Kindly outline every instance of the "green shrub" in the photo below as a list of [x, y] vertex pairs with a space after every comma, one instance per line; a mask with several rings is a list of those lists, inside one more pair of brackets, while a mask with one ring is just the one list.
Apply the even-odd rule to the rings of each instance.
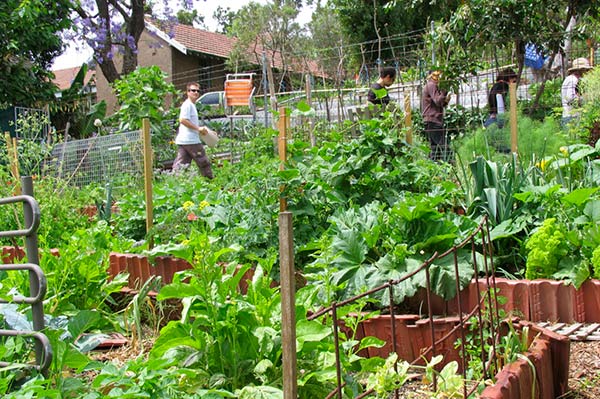
[[[519, 159], [526, 163], [533, 163], [549, 155], [558, 153], [561, 146], [569, 145], [570, 140], [561, 129], [556, 121], [552, 118], [547, 118], [541, 122], [519, 114], [518, 123], [518, 140], [517, 144]], [[510, 125], [508, 122], [501, 130], [497, 125], [493, 125], [486, 129], [482, 128], [468, 134], [463, 138], [455, 141], [455, 148], [457, 153], [464, 163], [468, 163], [480, 156], [493, 161], [508, 161], [511, 148], [511, 138]]]

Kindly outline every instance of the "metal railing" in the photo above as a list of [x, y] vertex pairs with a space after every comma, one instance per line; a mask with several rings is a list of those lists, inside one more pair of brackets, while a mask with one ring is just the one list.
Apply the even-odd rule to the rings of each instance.
[[[33, 197], [33, 188], [31, 176], [21, 177], [23, 195], [6, 198], [0, 198], [0, 205], [19, 203], [23, 203], [24, 219], [24, 229], [8, 231], [0, 231], [0, 237], [25, 237], [25, 244], [28, 263], [20, 264], [0, 264], [0, 271], [29, 271], [29, 296], [14, 295], [11, 301], [0, 299], [0, 304], [5, 303], [26, 304], [31, 306], [33, 330], [10, 330], [0, 329], [0, 336], [9, 337], [21, 336], [35, 339], [35, 350], [36, 364], [32, 366], [45, 375], [52, 361], [52, 348], [48, 339], [42, 332], [45, 326], [44, 319], [43, 300], [45, 296], [47, 285], [45, 276], [39, 265], [37, 231], [40, 221], [40, 209], [38, 203]], [[7, 362], [0, 362], [0, 366], [4, 367], [12, 364]]]
[[[389, 304], [388, 310], [390, 318], [391, 346], [395, 352], [400, 353], [396, 335], [398, 313], [394, 303], [394, 287], [421, 273], [425, 273], [426, 285], [427, 318], [419, 321], [428, 325], [430, 335], [431, 345], [421, 349], [421, 354], [414, 359], [407, 359], [413, 365], [418, 365], [439, 354], [438, 350], [441, 346], [454, 347], [456, 335], [460, 337], [459, 352], [463, 379], [467, 380], [466, 332], [471, 317], [477, 317], [477, 328], [470, 334], [476, 334], [481, 347], [477, 351], [481, 353], [483, 375], [479, 381], [493, 377], [490, 371], [497, 353], [496, 347], [500, 334], [500, 320], [496, 295], [496, 288], [492, 258], [492, 246], [487, 217], [479, 225], [464, 241], [441, 254], [435, 253], [416, 270], [396, 280], [392, 280], [387, 283], [346, 300], [334, 303], [310, 316], [310, 320], [326, 317], [331, 317], [336, 353], [337, 388], [329, 394], [328, 398], [342, 398], [344, 383], [340, 347], [340, 327], [344, 324], [339, 322], [338, 309], [342, 307], [359, 301], [381, 291], [389, 291]], [[433, 293], [431, 286], [430, 268], [434, 263], [448, 257], [453, 257], [456, 286], [456, 323], [454, 328], [437, 331], [432, 306]], [[470, 309], [466, 309], [469, 305], [461, 293], [458, 255], [458, 251], [463, 248], [470, 249], [472, 255], [473, 273], [473, 282], [477, 288], [476, 299]], [[477, 382], [469, 389], [466, 383], [463, 388], [463, 397], [468, 398], [477, 388]], [[354, 399], [371, 396], [375, 391], [368, 390]], [[480, 284], [483, 280], [485, 289], [480, 293]], [[434, 375], [433, 385], [435, 391], [437, 383]], [[396, 390], [393, 397], [398, 399], [398, 390]]]

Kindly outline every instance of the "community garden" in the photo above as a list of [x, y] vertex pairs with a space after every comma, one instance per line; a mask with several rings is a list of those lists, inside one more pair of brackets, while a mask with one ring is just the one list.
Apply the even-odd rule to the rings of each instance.
[[[52, 346], [52, 358], [47, 371], [34, 369], [34, 340], [26, 336], [2, 337], [0, 392], [4, 398], [283, 398], [281, 263], [278, 217], [283, 199], [292, 216], [293, 262], [296, 270], [295, 317], [298, 398], [357, 397], [366, 392], [385, 399], [416, 375], [420, 385], [404, 397], [462, 397], [466, 385], [474, 397], [494, 382], [482, 376], [486, 369], [472, 366], [484, 349], [477, 350], [477, 335], [467, 333], [469, 371], [462, 373], [456, 361], [437, 368], [440, 357], [430, 357], [424, 365], [412, 367], [395, 356], [368, 357], [369, 349], [383, 347], [383, 340], [358, 334], [360, 322], [388, 311], [409, 312], [405, 301], [426, 289], [448, 301], [484, 271], [472, 267], [480, 255], [491, 255], [492, 275], [500, 279], [554, 279], [579, 289], [587, 281], [600, 277], [599, 147], [590, 142], [590, 132], [597, 126], [600, 71], [596, 70], [585, 76], [583, 113], [579, 123], [563, 129], [554, 115], [537, 118], [518, 112], [518, 152], [504, 151], [510, 143], [510, 127], [483, 129], [481, 112], [456, 108], [451, 115], [470, 121], [454, 134], [454, 163], [431, 162], [425, 140], [419, 136], [419, 116], [407, 127], [400, 110], [385, 111], [373, 118], [357, 121], [358, 135], [352, 138], [348, 124], [334, 126], [299, 124], [288, 131], [285, 159], [275, 153], [276, 130], [256, 125], [236, 162], [222, 160], [215, 167], [215, 180], [205, 180], [193, 166], [179, 174], [157, 168], [152, 178], [152, 224], [147, 222], [146, 195], [142, 177], [125, 174], [111, 176], [110, 180], [81, 186], [44, 173], [43, 165], [48, 152], [36, 151], [36, 142], [18, 144], [21, 175], [30, 175], [41, 216], [38, 232], [39, 264], [47, 281], [44, 333]], [[482, 223], [489, 227], [490, 251], [479, 237], [460, 262], [432, 262], [428, 270], [433, 278], [414, 277], [393, 289], [391, 297], [373, 295], [340, 307], [344, 327], [339, 335], [331, 318], [312, 318], [318, 311], [410, 274], [433, 257], [463, 243]], [[0, 322], [6, 330], [32, 330], [30, 306], [10, 302], [29, 295], [30, 280], [27, 273], [0, 270]], [[186, 260], [190, 267], [169, 276], [166, 282], [155, 276], [132, 287], [130, 276], [110, 272], [109, 259], [115, 253], [140, 255], [153, 261], [166, 256]], [[508, 318], [509, 338], [496, 338], [498, 365], [508, 364], [529, 349], [527, 339], [520, 335]], [[2, 147], [0, 199], [12, 197], [20, 190], [9, 151]], [[0, 205], [0, 232], [26, 228], [21, 203]], [[112, 357], [96, 348], [117, 333], [127, 338], [127, 355]], [[24, 247], [20, 238], [1, 238], [4, 247]], [[306, 139], [309, 128], [317, 137], [317, 146]], [[295, 114], [310, 114], [302, 103]], [[408, 129], [413, 131], [412, 145], [406, 142]], [[501, 296], [491, 293], [494, 301], [502, 302]], [[343, 365], [341, 388], [339, 363]], [[501, 312], [501, 317], [519, 316]]]

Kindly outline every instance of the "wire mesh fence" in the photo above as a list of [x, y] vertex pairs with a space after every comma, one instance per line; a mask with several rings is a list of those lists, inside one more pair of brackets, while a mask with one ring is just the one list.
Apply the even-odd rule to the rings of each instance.
[[109, 183], [114, 178], [125, 175], [138, 176], [143, 172], [143, 157], [141, 132], [136, 130], [128, 132], [114, 134], [73, 141], [66, 141], [55, 145], [50, 159], [45, 162], [45, 174], [66, 180], [72, 185], [79, 187], [94, 183]]

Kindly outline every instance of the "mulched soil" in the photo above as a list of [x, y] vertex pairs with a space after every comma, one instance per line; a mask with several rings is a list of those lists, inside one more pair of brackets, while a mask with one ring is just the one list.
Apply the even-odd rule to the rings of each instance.
[[569, 384], [570, 392], [561, 397], [567, 399], [600, 398], [600, 341], [572, 341], [570, 348], [569, 379]]

